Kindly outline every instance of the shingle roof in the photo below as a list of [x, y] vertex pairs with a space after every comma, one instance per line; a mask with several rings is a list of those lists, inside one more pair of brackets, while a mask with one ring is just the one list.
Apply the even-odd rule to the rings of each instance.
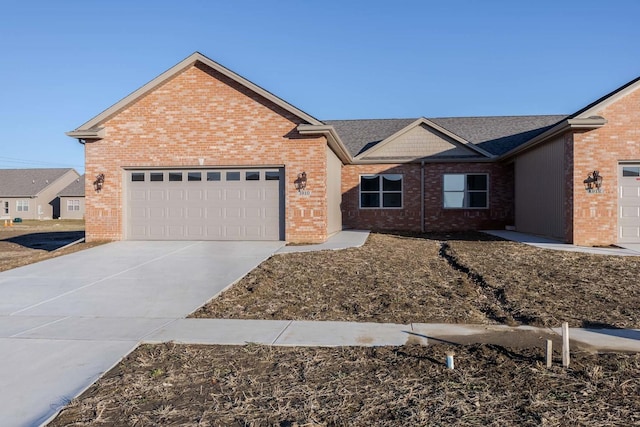
[[0, 197], [28, 197], [37, 195], [49, 185], [71, 170], [71, 168], [57, 168], [53, 169], [0, 169]]
[[64, 197], [85, 197], [85, 175], [83, 174], [78, 178], [58, 193], [59, 196]]
[[[566, 115], [540, 115], [538, 116], [511, 116], [477, 117], [435, 118], [427, 119], [469, 142], [495, 155], [501, 155], [540, 134], [567, 117]], [[417, 117], [408, 119], [375, 119], [353, 120], [327, 120], [323, 122], [332, 125], [353, 156], [358, 155], [417, 120]]]

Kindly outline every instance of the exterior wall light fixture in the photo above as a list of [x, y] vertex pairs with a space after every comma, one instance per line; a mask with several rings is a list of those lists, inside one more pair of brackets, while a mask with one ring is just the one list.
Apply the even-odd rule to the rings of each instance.
[[105, 177], [103, 173], [101, 173], [97, 175], [95, 181], [93, 182], [93, 186], [96, 192], [100, 192], [102, 190], [104, 183], [104, 181]]
[[585, 186], [585, 190], [590, 193], [601, 193], [601, 187], [603, 179], [598, 170], [595, 170], [591, 173], [589, 173], [587, 178], [583, 182]]
[[298, 174], [297, 178], [294, 182], [296, 190], [301, 191], [302, 191], [306, 189], [307, 180], [307, 176], [306, 172], [303, 172]]

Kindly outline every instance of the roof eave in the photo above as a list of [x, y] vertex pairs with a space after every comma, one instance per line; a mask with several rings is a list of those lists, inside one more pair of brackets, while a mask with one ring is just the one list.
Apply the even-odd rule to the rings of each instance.
[[319, 125], [301, 124], [297, 128], [298, 132], [303, 135], [324, 135], [327, 139], [328, 145], [336, 154], [344, 164], [349, 164], [353, 163], [353, 158], [338, 135], [333, 126], [323, 124]]
[[500, 160], [506, 160], [541, 143], [570, 130], [593, 130], [604, 126], [607, 122], [607, 120], [599, 116], [592, 116], [594, 117], [582, 118], [572, 118], [564, 120], [545, 132], [537, 136], [523, 144], [507, 152], [500, 156]]
[[80, 130], [80, 129], [68, 132], [65, 132], [67, 136], [80, 140], [80, 142], [84, 143], [84, 140], [99, 140], [104, 138], [105, 132], [104, 128], [99, 128], [97, 129], [92, 129]]

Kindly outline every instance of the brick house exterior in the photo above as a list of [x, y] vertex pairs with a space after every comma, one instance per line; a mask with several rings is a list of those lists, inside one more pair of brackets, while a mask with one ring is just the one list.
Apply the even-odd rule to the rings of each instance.
[[[637, 81], [631, 83], [572, 116], [542, 116], [320, 121], [197, 52], [69, 134], [85, 145], [86, 169], [86, 240], [155, 239], [280, 239], [292, 242], [322, 242], [341, 227], [381, 230], [438, 231], [493, 229], [522, 224], [523, 231], [549, 235], [540, 224], [553, 219], [560, 238], [582, 244], [609, 244], [617, 241], [618, 217], [617, 177], [620, 161], [640, 161]], [[547, 178], [556, 195], [553, 203], [527, 202], [527, 192], [518, 190], [541, 178], [533, 173], [547, 155], [558, 157], [558, 179]], [[585, 193], [583, 181], [588, 168], [598, 169], [607, 179], [599, 192]], [[91, 177], [105, 175], [101, 191], [94, 190]], [[594, 217], [603, 225], [594, 230]], [[607, 155], [602, 155], [602, 145], [607, 145]], [[634, 173], [633, 164], [624, 173]]]

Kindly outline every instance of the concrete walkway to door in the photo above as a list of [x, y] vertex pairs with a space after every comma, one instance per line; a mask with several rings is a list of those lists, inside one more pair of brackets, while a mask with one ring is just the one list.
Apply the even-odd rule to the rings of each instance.
[[4, 427], [41, 425], [136, 347], [143, 338], [187, 315], [243, 276], [283, 246], [284, 242], [130, 242], [112, 243], [0, 273], [0, 377], [2, 381], [2, 398], [0, 402], [0, 424]]

